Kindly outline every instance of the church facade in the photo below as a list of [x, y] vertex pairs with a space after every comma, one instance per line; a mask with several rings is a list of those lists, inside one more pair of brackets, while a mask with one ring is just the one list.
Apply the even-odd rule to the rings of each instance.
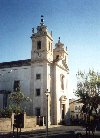
[[[7, 62], [0, 63], [0, 94], [1, 108], [5, 108], [7, 106], [7, 102], [9, 94], [10, 93], [20, 84], [21, 88], [21, 90], [25, 95], [30, 97], [32, 101], [29, 105], [28, 102], [25, 107], [28, 113], [33, 115], [40, 116], [46, 116], [47, 105], [48, 107], [48, 121], [52, 124], [57, 124], [61, 122], [66, 116], [68, 112], [69, 107], [68, 90], [68, 71], [69, 73], [68, 64], [68, 56], [67, 49], [65, 48], [63, 42], [62, 44], [59, 37], [59, 39], [54, 48], [53, 47], [53, 42], [52, 33], [49, 33], [47, 28], [48, 27], [44, 25], [44, 21], [42, 16], [41, 21], [39, 26], [37, 26], [37, 30], [35, 33], [33, 28], [32, 30], [32, 34], [31, 38], [32, 40], [32, 44], [31, 59], [21, 60], [17, 61]], [[45, 92], [47, 91], [50, 93], [48, 97], [48, 104], [47, 102]]]

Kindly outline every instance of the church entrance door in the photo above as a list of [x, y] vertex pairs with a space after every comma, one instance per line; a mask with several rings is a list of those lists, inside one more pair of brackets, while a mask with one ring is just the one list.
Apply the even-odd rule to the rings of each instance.
[[64, 119], [65, 113], [65, 104], [62, 104], [62, 121]]

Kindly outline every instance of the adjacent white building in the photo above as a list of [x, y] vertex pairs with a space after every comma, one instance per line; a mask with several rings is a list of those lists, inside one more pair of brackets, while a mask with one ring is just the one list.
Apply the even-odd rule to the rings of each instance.
[[80, 103], [78, 99], [77, 100], [73, 99], [69, 99], [69, 104], [70, 114], [70, 118], [73, 119], [81, 119], [82, 118], [82, 114], [81, 110], [83, 105], [83, 103]]
[[32, 34], [31, 38], [32, 40], [32, 44], [31, 59], [8, 62], [6, 62], [0, 63], [0, 102], [1, 102], [0, 106], [4, 108], [7, 106], [7, 97], [11, 91], [12, 93], [20, 83], [21, 89], [21, 91], [31, 98], [32, 100], [31, 104], [27, 104], [26, 106], [26, 110], [31, 114], [39, 116], [46, 116], [46, 105], [47, 107], [46, 99], [45, 90], [46, 92], [47, 88], [50, 93], [50, 94], [48, 102], [48, 114], [50, 123], [55, 124], [57, 124], [61, 122], [66, 116], [68, 112], [69, 107], [68, 90], [68, 70], [69, 72], [68, 65], [68, 56], [67, 49], [63, 46], [65, 45], [60, 42], [60, 37], [57, 43], [55, 44], [55, 48], [53, 48], [53, 42], [52, 33], [49, 33], [46, 26], [44, 24], [43, 18], [41, 18], [41, 21], [39, 26], [37, 26], [37, 32], [34, 32], [34, 29], [32, 29]]

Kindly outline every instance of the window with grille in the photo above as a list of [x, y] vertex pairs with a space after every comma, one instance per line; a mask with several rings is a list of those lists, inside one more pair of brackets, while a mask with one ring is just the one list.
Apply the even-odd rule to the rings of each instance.
[[36, 74], [36, 79], [41, 79], [41, 74]]
[[13, 90], [15, 91], [19, 91], [20, 89], [20, 82], [21, 81], [18, 80], [14, 81]]
[[40, 96], [40, 89], [36, 89], [36, 96]]

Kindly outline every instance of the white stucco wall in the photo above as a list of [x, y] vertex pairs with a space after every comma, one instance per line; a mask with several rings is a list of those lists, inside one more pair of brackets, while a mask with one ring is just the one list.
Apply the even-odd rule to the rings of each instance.
[[[56, 104], [55, 109], [54, 113], [55, 111], [55, 117], [57, 114], [57, 118], [54, 119], [58, 122], [60, 122], [61, 118], [61, 114], [62, 116], [61, 111], [61, 101], [60, 101], [62, 96], [66, 96], [66, 98], [67, 98], [65, 102], [66, 114], [68, 112], [69, 106], [68, 91], [67, 84], [66, 86], [68, 76], [67, 72], [58, 66], [55, 65], [55, 75], [54, 73], [55, 79], [55, 94], [54, 95], [57, 106]], [[60, 76], [62, 73], [65, 77], [64, 78], [64, 90], [61, 89], [61, 81]]]
[[[10, 68], [0, 69], [0, 74], [3, 74], [1, 75], [0, 76], [0, 90], [5, 90], [13, 92], [13, 89], [14, 81], [19, 80], [20, 82], [21, 90], [26, 96], [30, 96], [30, 81], [31, 71], [31, 67], [29, 66], [23, 66], [19, 67], [14, 67]], [[0, 96], [1, 97], [2, 97], [2, 93]]]
[[[32, 107], [33, 109], [33, 113], [35, 116], [35, 108], [39, 107], [40, 108], [42, 109], [43, 107], [43, 101], [42, 103], [43, 99], [42, 101], [43, 97], [43, 67], [41, 63], [41, 65], [37, 64], [34, 64], [30, 67], [33, 67], [31, 69], [32, 73], [31, 80], [31, 93], [33, 101], [32, 105], [33, 103]], [[36, 96], [36, 89], [38, 89], [38, 87], [41, 91], [40, 92], [40, 96]], [[41, 74], [41, 78], [37, 80], [36, 79], [36, 74]], [[41, 110], [42, 111], [41, 113], [41, 115], [43, 111]]]

